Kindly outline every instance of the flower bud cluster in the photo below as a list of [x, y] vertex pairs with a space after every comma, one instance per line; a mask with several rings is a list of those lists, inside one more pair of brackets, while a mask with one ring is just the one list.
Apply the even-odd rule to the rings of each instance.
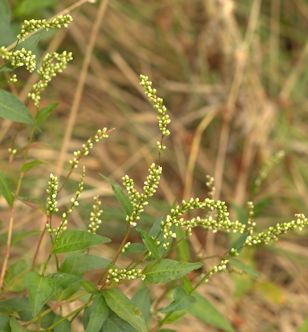
[[[168, 128], [167, 128], [171, 121], [169, 116], [167, 113], [167, 109], [164, 103], [163, 99], [157, 96], [157, 91], [156, 89], [152, 87], [152, 82], [150, 81], [148, 76], [144, 75], [140, 75], [140, 84], [143, 88], [146, 96], [157, 112], [158, 114], [158, 118], [157, 116], [160, 131], [163, 137], [171, 135], [170, 134], [170, 132]], [[163, 143], [158, 141], [157, 144], [159, 150], [164, 150], [165, 148], [166, 147], [162, 144]]]
[[256, 188], [259, 188], [264, 181], [268, 176], [271, 171], [276, 165], [280, 163], [280, 161], [285, 157], [285, 153], [284, 151], [280, 151], [275, 154], [267, 161], [261, 169], [259, 174], [256, 179], [254, 183]]
[[109, 137], [108, 130], [107, 128], [102, 128], [104, 129], [99, 129], [93, 137], [89, 138], [85, 144], [83, 144], [81, 149], [76, 151], [73, 153], [74, 157], [73, 159], [68, 162], [71, 164], [72, 168], [77, 168], [80, 160], [82, 157], [87, 156], [94, 146], [94, 143], [98, 143], [104, 139]]
[[36, 68], [36, 58], [35, 54], [33, 54], [31, 50], [27, 50], [23, 48], [19, 50], [10, 51], [6, 48], [2, 46], [1, 48], [0, 46], [0, 57], [4, 59], [6, 61], [10, 63], [10, 64], [14, 69], [22, 67], [26, 67], [26, 68], [29, 72], [33, 72]]
[[215, 191], [214, 178], [208, 175], [206, 175], [206, 185], [209, 191], [208, 196], [213, 199], [215, 194]]
[[[218, 231], [222, 231], [230, 233], [238, 233], [243, 234], [245, 230], [245, 225], [238, 221], [231, 221], [228, 219], [218, 220], [220, 219], [214, 219], [211, 215], [206, 218], [202, 218], [198, 217], [188, 220], [184, 220], [182, 217], [174, 222], [174, 226], [179, 226], [185, 229], [190, 237], [192, 233], [192, 229], [196, 227], [201, 227], [214, 233]], [[167, 233], [170, 234], [170, 232]]]
[[125, 269], [111, 268], [113, 269], [109, 269], [108, 273], [107, 282], [110, 283], [116, 283], [116, 284], [123, 280], [134, 280], [139, 279], [143, 280], [145, 279], [145, 275], [142, 273], [142, 269]]
[[14, 83], [18, 82], [18, 79], [16, 74], [14, 74], [9, 78], [9, 82]]
[[131, 225], [129, 226], [134, 227], [137, 225], [137, 221], [140, 219], [140, 215], [144, 210], [145, 206], [148, 205], [148, 199], [154, 195], [158, 187], [160, 181], [160, 177], [162, 172], [162, 167], [153, 163], [152, 163], [149, 169], [149, 174], [147, 177], [143, 187], [143, 193], [141, 194], [136, 191], [133, 186], [133, 181], [127, 176], [123, 176], [123, 183], [129, 195], [133, 198], [131, 202], [133, 207], [131, 214], [126, 216], [126, 221]]
[[[172, 238], [176, 238], [176, 234], [174, 228], [177, 226], [185, 227], [189, 234], [191, 234], [191, 230], [195, 227], [200, 226], [215, 231], [220, 230], [230, 232], [238, 232], [243, 233], [246, 227], [238, 221], [231, 221], [229, 218], [229, 214], [225, 202], [208, 198], [201, 201], [197, 198], [191, 198], [189, 201], [183, 200], [182, 203], [171, 209], [171, 212], [162, 223], [163, 236], [164, 240], [163, 246], [166, 248], [170, 245]], [[209, 209], [210, 214], [211, 213], [215, 212], [216, 218], [208, 216], [204, 218], [197, 217], [190, 220], [185, 220], [179, 216], [196, 209]]]
[[68, 62], [73, 59], [71, 52], [64, 51], [60, 53], [55, 52], [46, 54], [38, 71], [39, 78], [38, 82], [34, 84], [32, 89], [28, 96], [30, 98], [34, 101], [35, 106], [39, 106], [40, 101], [42, 92], [47, 88], [48, 84], [57, 74], [62, 72], [67, 66]]
[[58, 177], [54, 175], [51, 172], [48, 183], [47, 190], [46, 189], [48, 196], [47, 195], [46, 209], [46, 213], [49, 217], [50, 216], [58, 211], [57, 204], [58, 184]]
[[73, 19], [72, 19], [71, 15], [60, 15], [56, 17], [48, 20], [44, 19], [37, 19], [25, 20], [22, 25], [20, 33], [18, 34], [17, 39], [19, 42], [25, 40], [29, 35], [39, 31], [39, 30], [43, 29], [47, 30], [52, 29], [60, 29], [64, 27], [66, 28], [71, 23]]
[[130, 240], [129, 242], [126, 243], [123, 247], [121, 251], [123, 253], [125, 253], [127, 249], [128, 249], [131, 244]]
[[97, 229], [99, 228], [101, 223], [102, 223], [101, 216], [103, 212], [103, 211], [101, 208], [101, 202], [97, 196], [96, 195], [93, 199], [94, 201], [90, 215], [90, 222], [88, 226], [88, 232], [95, 234], [96, 234]]
[[140, 198], [140, 194], [135, 188], [134, 180], [132, 179], [127, 175], [125, 175], [122, 179], [123, 184], [126, 189], [131, 202], [133, 203], [137, 203]]
[[68, 210], [67, 211], [62, 213], [60, 226], [56, 228], [54, 228], [49, 224], [45, 225], [49, 233], [53, 233], [57, 237], [67, 229], [68, 219], [72, 212], [75, 207], [79, 206], [79, 199], [82, 192], [84, 188], [85, 171], [85, 167], [83, 167], [82, 175], [81, 176], [77, 191], [75, 193], [74, 197], [71, 198], [71, 204]]
[[279, 236], [287, 233], [291, 231], [296, 230], [301, 231], [306, 226], [308, 226], [308, 219], [305, 215], [301, 214], [295, 214], [296, 219], [292, 220], [289, 222], [278, 223], [274, 226], [270, 226], [267, 230], [254, 235], [249, 235], [246, 240], [245, 245], [251, 246], [268, 244], [274, 241], [277, 241]]
[[218, 273], [220, 273], [226, 271], [229, 261], [227, 258], [223, 258], [218, 264], [211, 268], [209, 272], [205, 275], [204, 276], [204, 282], [207, 283], [212, 276]]
[[17, 149], [15, 148], [8, 148], [8, 151], [9, 155], [14, 156], [17, 154]]
[[254, 216], [254, 206], [253, 202], [249, 201], [247, 204], [248, 208], [248, 218], [246, 226], [246, 230], [248, 234], [252, 235], [254, 231], [256, 224], [253, 220]]

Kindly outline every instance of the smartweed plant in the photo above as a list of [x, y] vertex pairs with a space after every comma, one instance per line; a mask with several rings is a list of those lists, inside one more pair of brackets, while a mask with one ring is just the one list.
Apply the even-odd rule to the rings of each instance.
[[[247, 220], [240, 221], [231, 218], [227, 203], [216, 199], [214, 181], [209, 175], [204, 180], [208, 188], [208, 197], [192, 198], [175, 203], [167, 215], [150, 227], [143, 222], [143, 213], [158, 188], [163, 170], [161, 163], [161, 155], [166, 149], [166, 140], [169, 135], [170, 118], [163, 100], [158, 94], [148, 76], [140, 75], [140, 83], [146, 97], [156, 113], [161, 137], [157, 144], [157, 160], [150, 165], [141, 191], [137, 190], [133, 179], [128, 174], [123, 177], [123, 189], [118, 185], [113, 185], [114, 195], [121, 203], [126, 216], [122, 227], [126, 229], [124, 237], [112, 256], [107, 256], [102, 248], [100, 257], [90, 253], [93, 246], [111, 245], [112, 240], [103, 235], [106, 229], [100, 228], [104, 215], [100, 198], [94, 197], [91, 211], [83, 229], [74, 229], [70, 223], [74, 209], [78, 209], [86, 175], [86, 169], [82, 159], [90, 153], [94, 146], [109, 138], [112, 130], [107, 128], [98, 129], [73, 155], [69, 163], [66, 177], [60, 177], [53, 174], [46, 174], [46, 202], [43, 208], [45, 217], [44, 229], [37, 237], [36, 248], [31, 264], [26, 263], [21, 257], [12, 257], [11, 250], [13, 245], [14, 225], [23, 182], [32, 168], [40, 166], [41, 161], [29, 159], [29, 150], [41, 125], [52, 111], [54, 105], [41, 108], [41, 98], [50, 81], [65, 69], [73, 57], [69, 51], [46, 53], [40, 62], [30, 49], [23, 47], [23, 41], [42, 30], [66, 28], [73, 19], [67, 14], [48, 19], [24, 21], [14, 44], [0, 47], [1, 73], [7, 76], [9, 84], [17, 84], [19, 77], [16, 72], [22, 67], [29, 72], [37, 72], [38, 79], [28, 96], [36, 110], [34, 116], [29, 110], [13, 93], [0, 89], [0, 118], [26, 126], [30, 133], [28, 140], [23, 147], [16, 149], [13, 140], [8, 151], [9, 167], [14, 164], [15, 159], [22, 160], [22, 165], [16, 175], [15, 188], [8, 182], [4, 168], [0, 174], [0, 192], [6, 202], [9, 212], [2, 225], [6, 244], [1, 250], [0, 301], [0, 331], [72, 331], [72, 322], [77, 322], [88, 332], [139, 331], [170, 331], [164, 325], [175, 322], [188, 313], [202, 319], [206, 323], [226, 331], [234, 331], [231, 323], [204, 297], [198, 291], [199, 286], [209, 282], [217, 273], [232, 273], [237, 267], [245, 272], [245, 264], [239, 260], [241, 252], [249, 247], [263, 246], [276, 241], [284, 234], [301, 230], [308, 225], [308, 219], [302, 214], [296, 214], [293, 220], [278, 223], [262, 231], [257, 231], [254, 219], [254, 202], [247, 202]], [[184, 242], [188, 243], [195, 228], [201, 228], [209, 232], [231, 233], [234, 240], [222, 255], [217, 255], [217, 263], [205, 270], [204, 258], [197, 254], [189, 261], [175, 257], [176, 250]], [[68, 206], [64, 209], [58, 208], [58, 199], [71, 174], [80, 170], [80, 180]], [[283, 156], [280, 152], [273, 162], [267, 165], [261, 172], [255, 183], [255, 190], [259, 189], [271, 166]], [[50, 250], [42, 263], [38, 258], [44, 236], [50, 240]], [[129, 242], [130, 236], [133, 232], [138, 240], [133, 243]], [[93, 278], [92, 271], [99, 271], [99, 278]], [[190, 217], [195, 210], [199, 211], [198, 216]], [[124, 255], [126, 264], [118, 260]], [[60, 223], [55, 223], [56, 216]]]

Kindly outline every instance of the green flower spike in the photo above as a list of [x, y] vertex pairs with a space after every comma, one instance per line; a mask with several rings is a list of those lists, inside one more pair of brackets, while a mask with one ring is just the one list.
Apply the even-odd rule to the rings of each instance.
[[24, 41], [25, 39], [29, 37], [29, 35], [33, 34], [43, 29], [47, 30], [52, 29], [60, 29], [64, 27], [66, 28], [71, 23], [73, 19], [72, 19], [71, 15], [60, 15], [56, 17], [49, 20], [43, 19], [37, 19], [25, 20], [21, 26], [21, 30], [17, 37], [18, 42]]

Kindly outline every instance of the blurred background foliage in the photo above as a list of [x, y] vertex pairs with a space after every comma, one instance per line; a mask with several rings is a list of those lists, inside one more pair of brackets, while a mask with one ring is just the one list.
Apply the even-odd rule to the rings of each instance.
[[[308, 60], [308, 2], [304, 0], [239, 1], [223, 0], [110, 0], [97, 36], [72, 136], [67, 140], [69, 153], [74, 151], [101, 126], [116, 127], [108, 141], [95, 148], [94, 153], [85, 160], [87, 168], [86, 188], [80, 210], [74, 214], [72, 223], [82, 228], [87, 221], [91, 195], [101, 194], [104, 211], [103, 233], [119, 239], [124, 230], [123, 223], [124, 213], [114, 198], [109, 184], [101, 175], [120, 183], [122, 175], [129, 173], [141, 187], [148, 167], [155, 157], [155, 143], [159, 134], [154, 113], [144, 97], [137, 80], [140, 73], [149, 75], [168, 106], [172, 122], [172, 134], [162, 161], [164, 171], [160, 191], [143, 219], [149, 226], [160, 219], [174, 202], [192, 196], [206, 196], [205, 174], [214, 175], [216, 182], [216, 197], [228, 201], [234, 218], [245, 218], [247, 200], [253, 200], [256, 205], [256, 221], [259, 229], [281, 220], [289, 220], [298, 212], [307, 213], [308, 181], [307, 157], [308, 153], [308, 110], [307, 106]], [[308, 290], [308, 241], [307, 231], [284, 238], [279, 244], [265, 249], [244, 251], [244, 260], [251, 269], [245, 274], [220, 275], [202, 290], [231, 321], [237, 331], [299, 331], [308, 331], [307, 326]], [[39, 57], [47, 50], [68, 50], [74, 53], [74, 61], [65, 72], [54, 80], [43, 99], [44, 106], [57, 101], [58, 105], [31, 148], [30, 156], [48, 162], [29, 173], [22, 195], [26, 204], [19, 204], [20, 216], [16, 225], [16, 230], [33, 237], [33, 226], [41, 227], [40, 213], [32, 207], [44, 203], [44, 192], [49, 172], [57, 170], [65, 174], [64, 159], [59, 155], [71, 112], [98, 5], [87, 3], [72, 12], [74, 20], [67, 31], [38, 33], [26, 43]], [[48, 18], [75, 2], [67, 0], [11, 0], [8, 8], [0, 0], [0, 45], [8, 45], [14, 41], [22, 20], [30, 18]], [[7, 150], [13, 139], [15, 148], [23, 146], [28, 133], [23, 127], [4, 121], [0, 121], [0, 169], [8, 160]], [[188, 249], [190, 255], [203, 250], [205, 256], [222, 253], [231, 239], [219, 234], [213, 236], [196, 231]], [[0, 86], [15, 91], [23, 101], [36, 77], [21, 74], [23, 78], [16, 86], [6, 86], [5, 71], [1, 77]], [[254, 182], [262, 168], [282, 149], [286, 156], [274, 166], [258, 192], [254, 191]], [[191, 330], [192, 322], [196, 331], [204, 331], [203, 324], [188, 317], [177, 323], [175, 328], [179, 331]], [[60, 204], [67, 204], [80, 176], [75, 173], [62, 196]], [[17, 239], [21, 245], [14, 249], [17, 253], [29, 247], [29, 240], [25, 236]], [[11, 168], [6, 171], [12, 182], [18, 166], [18, 158]], [[6, 212], [1, 201], [0, 220], [5, 220]], [[129, 241], [139, 240], [133, 237]]]

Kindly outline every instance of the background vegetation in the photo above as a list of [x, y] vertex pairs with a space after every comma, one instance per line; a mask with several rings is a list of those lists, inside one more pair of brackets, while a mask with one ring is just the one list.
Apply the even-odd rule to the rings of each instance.
[[[308, 149], [307, 69], [308, 47], [307, 37], [308, 5], [304, 0], [245, 1], [183, 0], [146, 1], [138, 0], [110, 0], [103, 5], [86, 3], [72, 12], [74, 20], [68, 29], [55, 34], [48, 32], [31, 39], [31, 46], [38, 54], [48, 50], [65, 49], [73, 52], [74, 60], [63, 74], [57, 77], [42, 100], [45, 105], [59, 100], [58, 106], [28, 153], [34, 158], [49, 161], [41, 167], [33, 169], [24, 184], [22, 195], [24, 201], [18, 203], [15, 240], [20, 244], [14, 248], [13, 258], [22, 255], [32, 258], [33, 229], [43, 228], [42, 213], [33, 207], [43, 202], [47, 171], [65, 175], [65, 161], [71, 158], [69, 153], [75, 150], [100, 127], [116, 128], [108, 142], [100, 145], [86, 161], [88, 171], [80, 211], [73, 214], [75, 226], [83, 226], [90, 207], [89, 199], [93, 194], [102, 196], [104, 234], [120, 240], [125, 232], [122, 213], [109, 185], [100, 174], [119, 182], [122, 176], [128, 172], [141, 187], [159, 133], [156, 127], [156, 117], [144, 97], [138, 82], [139, 72], [149, 75], [164, 98], [172, 120], [168, 151], [162, 158], [164, 170], [159, 194], [153, 201], [155, 220], [165, 214], [174, 202], [192, 195], [202, 196], [206, 193], [205, 174], [215, 176], [216, 195], [230, 203], [235, 218], [244, 218], [246, 201], [255, 200], [258, 227], [262, 228], [281, 220], [289, 220], [297, 212], [307, 213], [308, 181], [307, 161]], [[306, 231], [300, 235], [289, 235], [274, 246], [245, 252], [245, 261], [254, 268], [251, 274], [220, 274], [200, 291], [230, 320], [237, 331], [283, 331], [308, 331], [302, 324], [307, 317], [308, 299], [308, 241]], [[50, 17], [75, 2], [50, 0], [39, 1], [22, 0], [11, 1], [12, 17], [5, 16], [0, 9], [0, 45], [14, 41], [20, 23], [27, 18]], [[0, 169], [7, 164], [9, 143], [13, 138], [16, 147], [22, 146], [27, 134], [20, 126], [0, 120]], [[191, 253], [203, 250], [206, 256], [223, 253], [227, 238], [221, 234], [212, 236], [201, 231], [193, 233]], [[253, 184], [260, 170], [282, 149], [286, 155], [271, 171], [260, 192], [255, 194]], [[204, 331], [205, 325], [194, 317], [186, 317], [173, 326], [179, 331], [188, 331], [194, 325], [194, 331]], [[24, 100], [35, 77], [25, 76], [17, 88], [20, 98]], [[4, 200], [0, 199], [0, 216], [4, 230], [7, 217]], [[14, 182], [15, 166], [5, 170], [7, 176]], [[66, 204], [71, 193], [63, 191], [60, 205]], [[73, 179], [65, 190], [76, 187], [79, 176]], [[29, 201], [29, 197], [41, 197], [41, 201]], [[1, 76], [1, 88], [5, 87], [5, 79]], [[206, 327], [206, 331], [218, 331], [213, 327]], [[5, 233], [0, 238], [1, 244], [5, 242]], [[146, 219], [153, 223], [153, 214]], [[44, 257], [44, 245], [39, 256]], [[134, 283], [127, 292], [133, 292]], [[96, 46], [91, 50], [92, 41]]]

